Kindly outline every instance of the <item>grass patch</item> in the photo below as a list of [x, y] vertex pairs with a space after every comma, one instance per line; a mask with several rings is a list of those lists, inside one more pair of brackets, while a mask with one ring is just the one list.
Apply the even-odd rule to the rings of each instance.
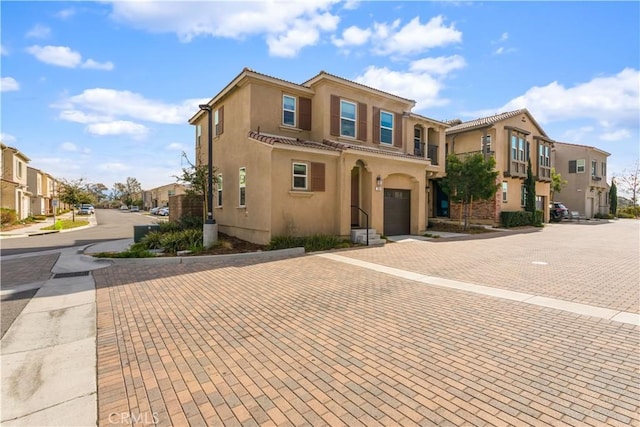
[[306, 252], [320, 251], [333, 249], [346, 248], [353, 246], [349, 240], [344, 240], [332, 235], [315, 234], [310, 236], [277, 236], [273, 238], [268, 247], [267, 250], [275, 250], [292, 248], [297, 247], [304, 247]]
[[71, 229], [79, 227], [88, 225], [90, 221], [80, 220], [74, 221], [64, 219], [66, 220], [57, 220], [55, 224], [47, 227], [42, 228], [42, 230], [60, 230]]

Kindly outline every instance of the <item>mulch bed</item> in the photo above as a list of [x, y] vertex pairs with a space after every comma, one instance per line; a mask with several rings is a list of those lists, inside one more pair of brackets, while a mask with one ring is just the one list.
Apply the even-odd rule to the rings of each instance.
[[215, 247], [195, 253], [189, 254], [190, 255], [195, 255], [199, 256], [204, 255], [215, 255], [230, 254], [263, 251], [267, 249], [267, 245], [260, 245], [251, 243], [219, 232], [218, 236], [219, 244]]
[[433, 225], [428, 227], [427, 232], [439, 231], [446, 232], [456, 233], [473, 234], [478, 234], [491, 233], [496, 231], [494, 230], [488, 229], [481, 226], [474, 226], [470, 225], [468, 229], [464, 230], [463, 226], [457, 224], [445, 223], [434, 223]]

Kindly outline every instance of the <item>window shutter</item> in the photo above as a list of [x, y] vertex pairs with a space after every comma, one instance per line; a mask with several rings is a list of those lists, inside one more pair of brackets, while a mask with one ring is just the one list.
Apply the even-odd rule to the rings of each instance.
[[403, 139], [402, 124], [402, 114], [397, 113], [395, 114], [394, 123], [394, 146], [398, 148], [402, 148], [403, 144], [402, 137]]
[[569, 161], [568, 165], [569, 173], [576, 173], [577, 169], [577, 161], [575, 160], [571, 160], [573, 161]]
[[367, 104], [362, 103], [358, 103], [358, 124], [357, 139], [361, 141], [367, 141]]
[[330, 134], [334, 136], [339, 136], [340, 132], [340, 97], [333, 95], [331, 95], [330, 104]]
[[380, 110], [379, 108], [374, 106], [373, 109], [373, 141], [376, 145], [380, 143]]
[[311, 162], [311, 176], [310, 189], [311, 191], [324, 192], [325, 190], [325, 164], [321, 163]]
[[298, 125], [300, 129], [310, 131], [311, 129], [311, 99], [307, 98], [299, 97], [299, 106], [298, 115], [299, 113], [298, 121]]
[[224, 129], [224, 106], [221, 106], [218, 111], [218, 125], [216, 129], [216, 135], [219, 135], [223, 133]]

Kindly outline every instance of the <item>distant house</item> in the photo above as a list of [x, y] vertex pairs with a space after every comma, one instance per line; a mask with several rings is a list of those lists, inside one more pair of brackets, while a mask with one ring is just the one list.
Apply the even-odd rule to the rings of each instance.
[[146, 190], [144, 190], [142, 195], [143, 205], [143, 209], [148, 210], [155, 207], [165, 207], [169, 206], [169, 197], [177, 195], [185, 194], [186, 190], [185, 185], [178, 183], [173, 183]]
[[561, 142], [556, 142], [553, 152], [555, 169], [567, 183], [558, 194], [554, 195], [557, 201], [562, 201], [570, 211], [576, 211], [588, 218], [592, 218], [597, 214], [609, 214], [609, 187], [607, 183], [607, 158], [611, 154], [595, 147]]
[[30, 199], [30, 215], [46, 215], [47, 211], [47, 207], [45, 197], [45, 188], [43, 184], [44, 173], [38, 169], [30, 167], [27, 167], [27, 178], [28, 188], [31, 194]]
[[30, 198], [31, 194], [28, 188], [28, 177], [27, 164], [31, 161], [28, 157], [16, 148], [0, 143], [1, 159], [2, 170], [1, 171], [1, 200], [0, 207], [15, 210], [18, 219], [23, 219], [29, 216], [31, 208]]
[[208, 149], [208, 114], [212, 115], [213, 164], [217, 171], [217, 183], [214, 195], [214, 216], [221, 232], [264, 245], [277, 235], [308, 235], [320, 233], [349, 237], [352, 231], [370, 227], [385, 235], [418, 234], [425, 231], [432, 206], [430, 195], [433, 179], [444, 174], [445, 123], [413, 113], [414, 101], [324, 72], [300, 84], [265, 75], [246, 68], [209, 101], [206, 109], [198, 111], [189, 121], [196, 129], [196, 162], [206, 165]]
[[[449, 122], [452, 126], [446, 130], [446, 152], [462, 156], [480, 152], [487, 157], [495, 157], [496, 168], [499, 172], [498, 184], [500, 188], [493, 200], [473, 202], [472, 218], [473, 222], [499, 225], [502, 211], [517, 211], [524, 210], [526, 198], [525, 180], [527, 176], [527, 163], [531, 160], [532, 170], [536, 180], [536, 208], [543, 211], [545, 221], [549, 220], [550, 187], [552, 162], [551, 153], [554, 143], [526, 108], [464, 122], [458, 121]], [[436, 192], [437, 216], [450, 217], [457, 220], [460, 216], [461, 206], [449, 203], [449, 199], [437, 185]]]

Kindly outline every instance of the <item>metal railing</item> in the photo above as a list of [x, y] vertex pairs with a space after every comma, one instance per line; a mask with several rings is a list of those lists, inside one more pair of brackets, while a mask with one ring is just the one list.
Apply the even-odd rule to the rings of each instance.
[[366, 223], [366, 245], [369, 246], [369, 216], [367, 212], [366, 212], [358, 206], [354, 205], [351, 205], [351, 208], [355, 208], [363, 214], [365, 215]]

